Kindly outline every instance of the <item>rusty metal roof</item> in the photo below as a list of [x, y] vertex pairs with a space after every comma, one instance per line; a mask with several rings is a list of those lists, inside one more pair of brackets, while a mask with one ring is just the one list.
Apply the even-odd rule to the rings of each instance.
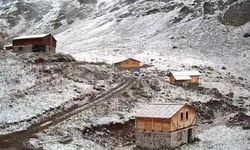
[[135, 117], [152, 118], [170, 118], [176, 113], [184, 106], [188, 104], [139, 104], [139, 108], [136, 110]]

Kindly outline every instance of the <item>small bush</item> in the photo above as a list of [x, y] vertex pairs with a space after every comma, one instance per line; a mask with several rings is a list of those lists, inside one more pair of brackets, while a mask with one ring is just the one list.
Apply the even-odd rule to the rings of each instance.
[[107, 63], [105, 62], [91, 62], [88, 64], [98, 65], [102, 66], [103, 65], [107, 65]]
[[37, 57], [39, 58], [36, 58], [34, 62], [36, 63], [34, 64], [40, 64], [45, 63], [46, 59], [45, 61], [45, 58], [41, 57]]
[[201, 141], [200, 138], [196, 137], [195, 136], [192, 142], [200, 142]]
[[76, 61], [74, 57], [69, 54], [57, 53], [55, 55], [54, 54], [50, 60], [56, 62], [75, 62]]

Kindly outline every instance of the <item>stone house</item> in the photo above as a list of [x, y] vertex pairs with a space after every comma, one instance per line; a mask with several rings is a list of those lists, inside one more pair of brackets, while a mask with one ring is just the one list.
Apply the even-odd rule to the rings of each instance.
[[170, 83], [174, 85], [191, 85], [191, 86], [193, 85], [198, 86], [199, 84], [199, 79], [201, 75], [202, 74], [198, 71], [171, 71], [169, 77]]
[[185, 104], [143, 104], [136, 110], [135, 117], [135, 128], [136, 146], [143, 149], [156, 149], [173, 148], [186, 143], [192, 142], [195, 136], [195, 132], [197, 116], [197, 112], [191, 105]]
[[55, 54], [56, 50], [56, 44], [57, 42], [55, 38], [50, 34], [42, 34], [40, 35], [34, 35], [24, 36], [18, 37], [13, 39], [13, 45], [12, 43], [13, 52], [20, 53], [41, 53], [50, 55]]
[[125, 70], [138, 71], [140, 70], [140, 61], [132, 58], [128, 58], [128, 59], [121, 61], [120, 61], [116, 63], [114, 63], [114, 66], [119, 69], [121, 70]]

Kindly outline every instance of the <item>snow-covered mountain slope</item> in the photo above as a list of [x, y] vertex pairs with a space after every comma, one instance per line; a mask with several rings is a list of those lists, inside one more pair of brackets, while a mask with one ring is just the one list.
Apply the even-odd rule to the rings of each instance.
[[233, 73], [240, 76], [248, 77], [250, 67], [249, 56], [249, 52], [250, 38], [244, 37], [247, 34], [250, 27], [247, 23], [250, 19], [248, 14], [250, 14], [250, 5], [249, 0], [237, 0], [233, 1], [227, 0], [213, 0], [208, 2], [203, 0], [92, 0], [65, 0], [61, 1], [43, 0], [32, 1], [24, 0], [22, 1], [15, 1], [4, 6], [0, 11], [0, 25], [11, 37], [23, 34], [51, 32], [55, 35], [58, 42], [58, 47], [57, 51], [71, 54], [80, 60], [101, 61], [113, 62], [126, 57], [134, 57], [143, 61], [143, 63], [151, 63], [157, 67], [166, 68], [173, 68], [179, 65], [195, 65], [200, 64], [218, 67], [225, 66]]

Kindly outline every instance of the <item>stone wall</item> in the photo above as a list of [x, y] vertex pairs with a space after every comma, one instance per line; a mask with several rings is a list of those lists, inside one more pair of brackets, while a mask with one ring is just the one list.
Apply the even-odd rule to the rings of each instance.
[[183, 144], [188, 143], [188, 130], [191, 129], [192, 131], [191, 141], [193, 141], [196, 131], [195, 133], [195, 128], [191, 127], [193, 128], [187, 128], [173, 132], [171, 132], [171, 147], [177, 147]]
[[171, 137], [170, 133], [166, 132], [162, 132], [146, 131], [136, 131], [136, 143], [137, 147], [145, 149], [160, 149], [166, 147], [170, 147], [171, 143], [170, 144], [171, 138]]
[[172, 148], [177, 147], [183, 144], [188, 143], [188, 130], [191, 129], [192, 131], [191, 141], [193, 141], [194, 138], [196, 134], [196, 131], [194, 127], [189, 127], [191, 128], [187, 128], [180, 130], [172, 132], [165, 132], [147, 131], [141, 131], [137, 130], [136, 133], [136, 146], [140, 148], [146, 149], [150, 149], [154, 150], [155, 149]]

